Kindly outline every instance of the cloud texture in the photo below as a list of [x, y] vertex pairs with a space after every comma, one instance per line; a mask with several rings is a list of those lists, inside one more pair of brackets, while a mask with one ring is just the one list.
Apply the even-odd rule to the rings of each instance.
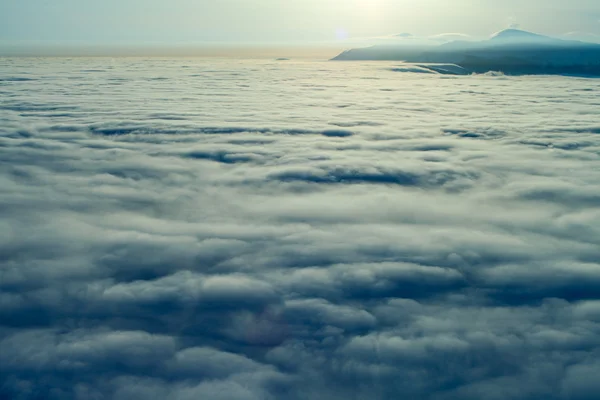
[[394, 72], [397, 64], [110, 59], [40, 60], [2, 59], [0, 71], [0, 398], [5, 399], [463, 399], [594, 399], [600, 387], [600, 143], [598, 115], [600, 80], [559, 77], [447, 76]]

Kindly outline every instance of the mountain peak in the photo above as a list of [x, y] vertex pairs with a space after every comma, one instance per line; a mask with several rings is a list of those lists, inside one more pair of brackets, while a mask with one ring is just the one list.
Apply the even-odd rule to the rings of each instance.
[[491, 36], [491, 40], [516, 41], [538, 41], [553, 40], [550, 37], [526, 31], [518, 29], [511, 28], [496, 33]]

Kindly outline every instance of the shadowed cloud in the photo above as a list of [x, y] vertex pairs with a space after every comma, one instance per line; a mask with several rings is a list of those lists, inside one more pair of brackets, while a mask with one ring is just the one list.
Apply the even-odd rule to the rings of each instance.
[[29, 80], [1, 81], [0, 125], [0, 399], [390, 399], [441, 400], [518, 399], [581, 400], [595, 398], [600, 344], [600, 214], [598, 210], [600, 136], [596, 135], [599, 81], [563, 77], [449, 76], [390, 72], [397, 64], [252, 61], [125, 59], [0, 60], [1, 77], [27, 76]]

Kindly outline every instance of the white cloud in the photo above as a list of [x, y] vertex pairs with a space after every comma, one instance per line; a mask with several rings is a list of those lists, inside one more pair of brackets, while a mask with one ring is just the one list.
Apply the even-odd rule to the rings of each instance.
[[342, 63], [194, 60], [88, 59], [31, 61], [6, 58], [0, 66], [2, 101], [0, 108], [0, 365], [0, 397], [67, 399], [89, 398], [376, 399], [584, 398], [594, 391], [600, 315], [597, 299], [600, 238], [597, 99], [598, 80], [560, 77], [447, 76], [394, 72], [397, 63]]

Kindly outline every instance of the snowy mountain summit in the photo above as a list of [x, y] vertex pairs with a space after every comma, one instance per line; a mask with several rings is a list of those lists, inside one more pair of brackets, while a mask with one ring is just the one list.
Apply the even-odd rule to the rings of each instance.
[[514, 29], [510, 28], [496, 33], [491, 36], [490, 40], [513, 42], [511, 41], [532, 42], [541, 41], [556, 40], [546, 36], [542, 35], [518, 29]]
[[408, 63], [453, 64], [460, 66], [465, 73], [481, 73], [496, 71], [514, 75], [539, 74], [564, 75], [600, 76], [600, 44], [571, 40], [564, 40], [517, 29], [507, 29], [494, 34], [488, 39], [480, 41], [454, 41], [435, 46], [424, 46], [417, 48], [399, 44], [391, 45], [381, 45], [349, 50], [338, 55], [334, 60], [376, 60], [403, 61]]

